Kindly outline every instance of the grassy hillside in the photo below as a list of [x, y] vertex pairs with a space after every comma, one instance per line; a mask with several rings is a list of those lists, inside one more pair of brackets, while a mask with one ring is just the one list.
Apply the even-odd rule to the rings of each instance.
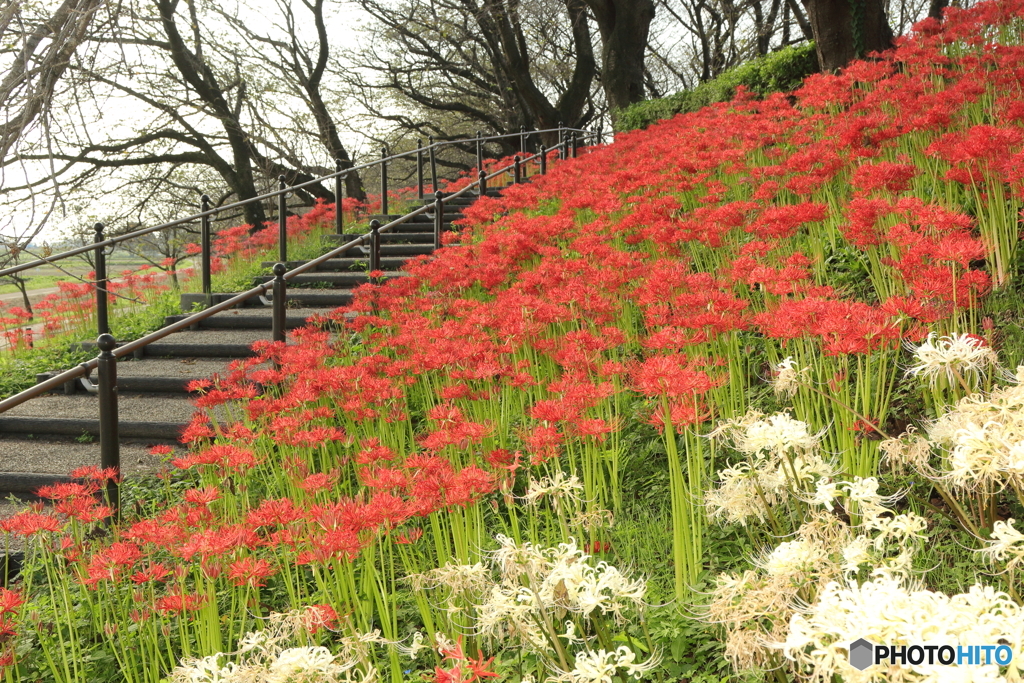
[[[126, 679], [194, 681], [391, 680], [551, 682], [777, 680], [933, 680], [936, 670], [905, 663], [857, 671], [847, 662], [847, 645], [860, 636], [883, 644], [1004, 644], [1012, 661], [975, 670], [987, 680], [1016, 680], [1024, 664], [1017, 568], [1022, 560], [1022, 414], [1021, 255], [1018, 223], [1024, 150], [1024, 2], [1007, 0], [950, 12], [943, 28], [924, 22], [884, 60], [855, 63], [840, 75], [813, 75], [793, 95], [741, 96], [625, 135], [504, 194], [473, 205], [457, 243], [409, 267], [410, 277], [362, 289], [350, 310], [302, 330], [290, 346], [267, 344], [230, 379], [209, 388], [184, 439], [192, 449], [153, 490], [130, 490], [124, 520], [108, 526], [98, 521], [110, 513], [82, 489], [47, 490], [62, 514], [26, 512], [0, 528], [37, 539], [22, 585], [0, 596], [9, 681]], [[225, 405], [231, 421], [212, 422], [206, 411]]]

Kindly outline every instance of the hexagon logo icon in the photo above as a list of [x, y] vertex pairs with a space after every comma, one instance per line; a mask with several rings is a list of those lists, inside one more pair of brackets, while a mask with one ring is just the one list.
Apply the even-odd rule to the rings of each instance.
[[863, 671], [874, 664], [874, 644], [864, 638], [860, 638], [849, 645], [849, 664], [858, 670]]

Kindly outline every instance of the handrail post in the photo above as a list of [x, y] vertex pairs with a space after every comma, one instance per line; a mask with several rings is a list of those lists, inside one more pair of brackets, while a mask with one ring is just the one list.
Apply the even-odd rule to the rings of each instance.
[[121, 468], [118, 427], [117, 360], [113, 353], [117, 342], [108, 332], [98, 336], [97, 343], [100, 353], [97, 360], [98, 380], [99, 426], [101, 469], [114, 469], [115, 477], [107, 480], [106, 489], [109, 504], [117, 514], [119, 506], [119, 497], [118, 482]]
[[375, 219], [370, 222], [371, 236], [369, 270], [371, 272], [380, 270], [380, 235], [379, 230], [381, 223]]
[[521, 171], [521, 159], [519, 155], [514, 155], [514, 168], [513, 181], [515, 185], [521, 184], [522, 180]]
[[428, 153], [431, 172], [431, 186], [434, 191], [438, 191], [438, 185], [437, 169], [435, 149], [434, 145], [435, 141], [432, 135], [428, 137], [429, 145], [429, 149]]
[[562, 148], [565, 138], [564, 125], [562, 121], [558, 121], [558, 142], [557, 147], [559, 151], [559, 158], [564, 160], [564, 156], [562, 156]]
[[441, 249], [441, 236], [443, 228], [444, 210], [443, 193], [439, 190], [435, 192], [434, 211], [434, 250]]
[[287, 187], [284, 175], [279, 175], [279, 189], [280, 193], [278, 198], [279, 228], [279, 260], [283, 262], [287, 262], [287, 221], [286, 198], [285, 188]]
[[539, 171], [540, 175], [545, 175], [547, 171], [547, 158], [548, 150], [544, 147], [544, 143], [542, 139], [541, 144], [539, 163]]
[[417, 170], [418, 192], [418, 196], [421, 201], [425, 198], [424, 190], [423, 152], [423, 139], [417, 139]]
[[343, 160], [339, 158], [336, 161], [336, 172], [339, 174], [335, 176], [335, 229], [337, 235], [343, 235], [343, 183], [344, 177], [340, 174], [343, 169]]
[[286, 315], [286, 293], [287, 283], [283, 277], [287, 270], [287, 265], [281, 261], [273, 266], [273, 272], [274, 276], [273, 285], [272, 316], [272, 341], [277, 342], [285, 342]]
[[[108, 303], [108, 282], [104, 247], [99, 246], [95, 248], [95, 280], [97, 321], [98, 335], [109, 334]], [[105, 227], [103, 223], [97, 222], [94, 226], [95, 235], [94, 242], [99, 243], [104, 241], [103, 231]]]
[[483, 171], [483, 160], [482, 133], [479, 129], [476, 133], [476, 153], [477, 165], [478, 171]]
[[385, 146], [381, 148], [381, 213], [386, 216], [388, 213], [388, 182], [386, 160], [388, 153], [388, 148]]
[[525, 155], [526, 149], [526, 141], [527, 137], [526, 132], [526, 126], [521, 124], [520, 129], [520, 153]]
[[[202, 289], [206, 302], [207, 308], [213, 304], [212, 284], [212, 250], [211, 217], [206, 214], [201, 219], [201, 277]], [[201, 198], [201, 211], [205, 214], [210, 210], [211, 198], [205, 194]]]
[[576, 132], [572, 132], [570, 135], [570, 141], [571, 157], [575, 159], [578, 157], [578, 140]]
[[479, 196], [482, 197], [487, 194], [487, 176], [486, 171], [480, 170], [478, 174], [479, 181]]

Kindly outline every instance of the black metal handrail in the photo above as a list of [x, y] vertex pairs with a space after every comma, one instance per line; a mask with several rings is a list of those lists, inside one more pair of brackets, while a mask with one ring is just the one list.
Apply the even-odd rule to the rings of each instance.
[[[522, 165], [539, 159], [543, 174], [548, 154], [558, 150], [562, 159], [576, 155], [578, 141], [573, 131], [556, 145], [523, 158], [515, 154], [513, 163], [489, 174], [480, 169], [477, 179], [459, 190], [447, 195], [436, 189], [434, 202], [426, 204], [383, 225], [376, 220], [371, 221], [370, 231], [336, 248], [289, 271], [283, 261], [274, 265], [274, 279], [215, 304], [211, 300], [205, 309], [191, 314], [138, 339], [119, 346], [111, 335], [105, 331], [98, 338], [97, 345], [100, 350], [98, 357], [49, 378], [13, 396], [0, 400], [0, 414], [76, 379], [89, 376], [94, 369], [99, 369], [100, 437], [101, 467], [120, 469], [116, 380], [116, 363], [118, 358], [124, 357], [174, 333], [193, 326], [210, 317], [273, 289], [272, 340], [285, 342], [286, 285], [288, 281], [355, 247], [370, 243], [369, 272], [379, 271], [380, 262], [380, 235], [434, 209], [434, 247], [440, 249], [445, 204], [466, 194], [475, 188], [481, 197], [486, 195], [488, 180], [513, 171], [514, 184], [520, 183]], [[106, 488], [110, 503], [116, 508], [118, 501], [118, 487], [112, 480]], [[98, 242], [90, 247], [102, 253], [103, 242]], [[101, 234], [102, 227], [98, 225], [97, 234]]]
[[[506, 138], [523, 136], [523, 132], [482, 137], [468, 138], [461, 140], [439, 141], [405, 152], [384, 157], [378, 160], [338, 170], [333, 173], [244, 200], [205, 210], [189, 216], [164, 223], [159, 225], [130, 232], [23, 264], [0, 269], [0, 277], [11, 275], [30, 269], [82, 254], [100, 248], [110, 247], [125, 241], [200, 220], [233, 209], [243, 207], [256, 202], [277, 198], [289, 193], [335, 178], [343, 178], [350, 173], [378, 166], [396, 160], [468, 141], [475, 142], [486, 142]], [[527, 135], [557, 132], [562, 133], [582, 133], [586, 136], [597, 134], [580, 129], [559, 128], [534, 131], [527, 131]]]

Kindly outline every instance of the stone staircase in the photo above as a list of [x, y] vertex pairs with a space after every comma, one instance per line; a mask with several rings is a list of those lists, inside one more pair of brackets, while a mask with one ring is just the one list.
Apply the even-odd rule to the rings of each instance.
[[[271, 307], [266, 300], [255, 296], [243, 305], [211, 316], [192, 328], [169, 335], [118, 363], [119, 407], [122, 469], [125, 476], [155, 471], [161, 467], [165, 456], [150, 456], [150, 447], [169, 444], [177, 454], [185, 451], [176, 441], [182, 428], [190, 421], [195, 408], [185, 387], [192, 381], [225, 372], [228, 361], [252, 356], [251, 346], [255, 341], [271, 339]], [[41, 396], [0, 415], [0, 497], [28, 495], [39, 486], [67, 479], [67, 473], [80, 466], [100, 464], [98, 403], [92, 386], [92, 381], [80, 380], [66, 384], [63, 392]], [[367, 281], [369, 247], [354, 247], [346, 257], [328, 260], [314, 272], [299, 275], [289, 282], [286, 328], [302, 327], [308, 318], [351, 303], [353, 289]], [[391, 232], [381, 234], [381, 266], [387, 278], [403, 277], [403, 263], [416, 256], [434, 252], [434, 214], [427, 211]], [[443, 228], [447, 232], [476, 195], [446, 201]], [[325, 250], [364, 234], [369, 229], [362, 223], [363, 232], [325, 237]], [[182, 295], [182, 310], [189, 310], [194, 302], [203, 301], [202, 295]], [[231, 293], [215, 294], [215, 302], [232, 297]], [[400, 216], [376, 216], [383, 224]], [[168, 317], [166, 325], [187, 316]], [[290, 261], [289, 270], [305, 262]], [[269, 281], [273, 276], [261, 276], [257, 282]]]

